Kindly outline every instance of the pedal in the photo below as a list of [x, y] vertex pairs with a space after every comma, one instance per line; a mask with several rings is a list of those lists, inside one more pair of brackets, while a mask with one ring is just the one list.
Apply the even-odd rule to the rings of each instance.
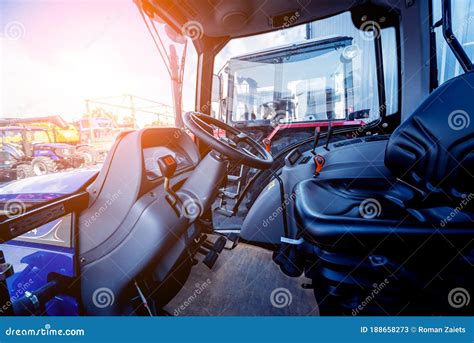
[[230, 233], [227, 235], [227, 239], [228, 239], [233, 242], [237, 242], [240, 236], [239, 233]]
[[224, 248], [226, 244], [227, 240], [225, 237], [221, 236], [219, 236], [215, 242], [214, 245], [214, 250], [218, 251], [220, 253]]
[[203, 262], [209, 269], [213, 269], [212, 268], [216, 262], [219, 255], [216, 251], [212, 250], [210, 250], [203, 260]]
[[223, 208], [219, 207], [215, 209], [216, 212], [223, 215], [227, 217], [232, 217], [235, 213], [233, 211], [225, 209], [226, 208]]
[[232, 246], [229, 248], [227, 249], [231, 250], [235, 248], [238, 245], [239, 241], [240, 234], [236, 233], [230, 233], [229, 235], [228, 233], [227, 239], [231, 241], [232, 242]]
[[238, 196], [238, 194], [236, 193], [226, 191], [222, 189], [219, 190], [219, 194], [222, 198], [223, 197], [230, 199], [236, 199]]
[[219, 236], [216, 240], [211, 246], [210, 249], [219, 253], [221, 253], [225, 246], [227, 241], [225, 237], [221, 236]]
[[200, 246], [196, 251], [196, 253], [198, 253], [204, 256], [208, 256], [206, 255], [211, 251], [207, 249], [202, 246]]
[[226, 244], [226, 238], [222, 236], [220, 236], [215, 240], [217, 241], [213, 242], [207, 241], [203, 243], [203, 246], [207, 249], [215, 251], [219, 253], [223, 250]]
[[241, 177], [237, 175], [228, 175], [228, 181], [235, 182], [237, 182], [241, 180]]

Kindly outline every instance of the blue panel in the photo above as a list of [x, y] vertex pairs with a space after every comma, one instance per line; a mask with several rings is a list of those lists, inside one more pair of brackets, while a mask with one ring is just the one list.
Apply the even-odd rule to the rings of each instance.
[[[72, 249], [20, 242], [11, 242], [6, 244], [0, 244], [0, 248], [4, 253], [6, 261], [12, 264], [14, 268], [15, 274], [7, 280], [8, 285], [11, 298], [14, 300], [22, 297], [26, 291], [33, 291], [43, 286], [47, 281], [48, 273], [55, 272], [67, 276], [74, 277], [74, 253]], [[46, 311], [45, 315], [78, 315], [79, 311], [78, 302], [73, 297], [62, 296], [54, 298], [46, 304]]]

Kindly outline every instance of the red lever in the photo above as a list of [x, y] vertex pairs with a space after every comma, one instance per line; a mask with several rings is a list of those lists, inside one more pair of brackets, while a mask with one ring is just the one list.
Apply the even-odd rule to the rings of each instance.
[[314, 157], [315, 167], [315, 175], [318, 175], [321, 171], [325, 163], [325, 158], [321, 155], [317, 155]]

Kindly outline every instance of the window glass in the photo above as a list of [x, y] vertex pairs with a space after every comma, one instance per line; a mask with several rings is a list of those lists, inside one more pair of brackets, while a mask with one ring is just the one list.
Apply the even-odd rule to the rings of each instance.
[[33, 130], [28, 132], [27, 138], [29, 142], [34, 144], [37, 143], [48, 143], [50, 142], [50, 138], [47, 132], [48, 131], [34, 130]]
[[[215, 72], [220, 74], [223, 85], [228, 85], [227, 92], [223, 91], [224, 100], [220, 107], [216, 104], [212, 110], [221, 112], [221, 118], [233, 122], [258, 121], [264, 124], [288, 122], [336, 119], [362, 119], [368, 122], [380, 117], [380, 109], [377, 85], [374, 33], [359, 30], [353, 25], [350, 13], [347, 12], [333, 17], [279, 31], [246, 38], [232, 40], [217, 56]], [[398, 79], [396, 39], [395, 28], [382, 29], [382, 36], [386, 98], [386, 113], [390, 114], [398, 111]]]
[[[455, 36], [459, 41], [470, 58], [474, 60], [474, 0], [454, 0], [452, 3], [452, 22], [453, 32]], [[441, 84], [454, 77], [463, 73], [463, 69], [458, 62], [443, 36], [442, 27], [440, 26], [435, 29], [436, 39], [436, 47], [438, 75], [438, 83]], [[442, 15], [442, 0], [433, 0], [433, 22], [440, 20]]]
[[396, 33], [395, 28], [386, 28], [381, 31], [382, 37], [382, 55], [384, 66], [385, 96], [386, 94], [386, 113], [390, 114], [398, 112], [398, 65]]
[[233, 80], [232, 121], [264, 119], [276, 120], [275, 122], [320, 120], [331, 119], [344, 119], [346, 115], [346, 109], [354, 106], [352, 97], [346, 91], [346, 82], [352, 82], [352, 70], [346, 61], [342, 61], [344, 48], [351, 45], [351, 39], [342, 38], [335, 40], [330, 40], [328, 44], [316, 42], [314, 46], [306, 48], [299, 47], [287, 54], [287, 47], [279, 51], [261, 56], [239, 57], [232, 59], [229, 63], [229, 70], [230, 76]]

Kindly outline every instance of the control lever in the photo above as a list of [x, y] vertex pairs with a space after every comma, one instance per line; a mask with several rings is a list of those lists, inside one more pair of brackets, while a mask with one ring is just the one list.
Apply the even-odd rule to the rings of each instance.
[[328, 146], [332, 137], [333, 129], [332, 121], [329, 121], [329, 123], [327, 135], [326, 143], [324, 147], [325, 150], [329, 151], [329, 150]]
[[322, 169], [325, 163], [325, 159], [321, 154], [320, 156], [319, 154], [314, 157], [315, 167], [315, 171], [314, 176], [318, 176]]
[[177, 203], [182, 204], [182, 202], [178, 195], [175, 193], [171, 186], [170, 181], [171, 178], [174, 174], [177, 168], [177, 163], [174, 157], [170, 154], [161, 157], [157, 160], [158, 166], [164, 178], [164, 189], [169, 194], [165, 197], [175, 211], [179, 216], [179, 211], [176, 206]]
[[315, 151], [319, 142], [320, 136], [321, 131], [319, 126], [315, 128], [314, 136], [313, 147], [311, 152], [314, 156], [315, 152]]

